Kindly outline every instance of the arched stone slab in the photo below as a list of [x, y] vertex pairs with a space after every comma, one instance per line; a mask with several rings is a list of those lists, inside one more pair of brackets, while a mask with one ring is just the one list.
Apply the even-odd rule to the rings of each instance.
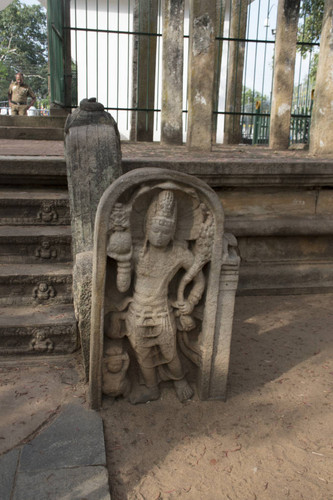
[[209, 186], [195, 177], [170, 170], [147, 168], [132, 171], [120, 177], [106, 190], [100, 201], [96, 215], [94, 241], [91, 338], [89, 394], [91, 407], [100, 408], [103, 392], [111, 396], [127, 395], [133, 404], [159, 398], [159, 382], [172, 379], [178, 396], [182, 401], [191, 397], [194, 382], [201, 399], [225, 399], [235, 294], [238, 280], [239, 257], [236, 252], [236, 240], [231, 234], [224, 234], [224, 215], [220, 200]]

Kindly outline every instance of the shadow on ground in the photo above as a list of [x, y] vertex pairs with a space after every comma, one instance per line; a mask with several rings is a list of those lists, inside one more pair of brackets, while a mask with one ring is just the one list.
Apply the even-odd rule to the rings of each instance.
[[236, 304], [229, 383], [229, 394], [227, 402], [202, 402], [195, 398], [184, 405], [180, 404], [170, 386], [164, 388], [161, 400], [144, 405], [132, 406], [122, 399], [112, 404], [106, 399], [102, 413], [104, 423], [111, 494], [113, 500], [138, 499], [151, 500], [181, 498], [213, 500], [281, 499], [285, 498], [326, 500], [333, 495], [333, 478], [331, 466], [333, 457], [332, 444], [329, 440], [332, 403], [332, 359], [333, 341], [331, 333], [333, 294], [321, 295], [270, 297], [238, 297]]

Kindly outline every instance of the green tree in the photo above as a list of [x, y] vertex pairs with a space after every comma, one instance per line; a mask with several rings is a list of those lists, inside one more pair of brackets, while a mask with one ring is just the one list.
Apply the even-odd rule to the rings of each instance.
[[21, 71], [25, 76], [25, 80], [32, 88], [39, 99], [47, 97], [48, 92], [47, 77], [48, 72], [47, 65], [47, 23], [45, 10], [39, 5], [28, 6], [23, 4], [18, 0], [14, 0], [7, 8], [0, 12], [0, 101], [7, 100], [7, 95], [9, 84], [14, 78], [16, 72]]
[[[305, 43], [319, 43], [322, 27], [324, 7], [324, 0], [303, 0], [301, 4], [300, 14], [300, 18], [303, 19], [303, 23], [300, 23], [298, 34], [298, 41]], [[311, 86], [314, 86], [316, 77], [318, 62], [318, 52], [313, 52], [313, 46], [309, 45], [299, 45], [298, 49], [304, 58], [311, 52], [310, 73], [309, 72]]]

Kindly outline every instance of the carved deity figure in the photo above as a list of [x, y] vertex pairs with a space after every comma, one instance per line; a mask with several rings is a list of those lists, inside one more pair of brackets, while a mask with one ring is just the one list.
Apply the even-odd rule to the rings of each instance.
[[[195, 328], [195, 321], [192, 315], [193, 310], [200, 300], [205, 288], [205, 280], [202, 268], [210, 260], [212, 220], [208, 215], [202, 216], [199, 234], [196, 239], [195, 252], [184, 239], [175, 239], [178, 218], [182, 216], [177, 213], [177, 198], [173, 189], [161, 189], [151, 201], [145, 217], [144, 238], [132, 242], [126, 219], [126, 210], [123, 210], [123, 224], [121, 229], [114, 221], [121, 210], [121, 205], [116, 206], [112, 215], [113, 229], [108, 241], [108, 256], [117, 261], [117, 290], [123, 293], [129, 289], [133, 280], [131, 293], [118, 308], [118, 312], [113, 312], [110, 329], [105, 334], [110, 338], [117, 338], [126, 335], [133, 350], [139, 367], [142, 384], [134, 386], [129, 397], [130, 402], [134, 404], [158, 399], [160, 395], [159, 382], [163, 380], [172, 380], [179, 400], [183, 402], [192, 397], [193, 391], [186, 379], [184, 370], [177, 348], [177, 330], [186, 332]], [[173, 297], [170, 291], [170, 285], [176, 281], [176, 289]], [[121, 333], [121, 321], [125, 322], [125, 334]], [[197, 210], [203, 214], [204, 208], [201, 204]]]

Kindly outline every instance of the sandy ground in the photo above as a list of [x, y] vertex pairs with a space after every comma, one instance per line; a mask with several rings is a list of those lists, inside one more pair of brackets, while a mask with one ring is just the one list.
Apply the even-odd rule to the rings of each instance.
[[235, 316], [229, 384], [229, 394], [227, 402], [200, 402], [197, 397], [183, 405], [177, 401], [172, 387], [164, 386], [161, 400], [133, 407], [123, 400], [105, 401], [102, 413], [105, 427], [107, 454], [112, 500], [138, 499], [145, 500], [187, 499], [222, 500], [279, 500], [284, 499], [333, 500], [333, 435], [332, 398], [333, 365], [332, 356], [333, 294], [321, 295], [270, 297], [237, 297]]
[[[105, 399], [102, 414], [104, 422], [110, 485], [112, 500], [163, 500], [179, 498], [189, 500], [300, 500], [333, 500], [333, 420], [332, 416], [333, 384], [333, 335], [333, 294], [276, 297], [237, 297], [236, 304], [229, 384], [229, 394], [227, 402], [200, 402], [197, 397], [184, 405], [178, 402], [172, 387], [164, 385], [161, 400], [143, 405], [133, 406], [123, 400], [112, 402]], [[65, 403], [75, 401], [86, 405], [87, 387], [84, 383], [80, 356], [78, 352], [75, 356], [0, 361], [0, 454], [32, 438], [52, 421]]]

